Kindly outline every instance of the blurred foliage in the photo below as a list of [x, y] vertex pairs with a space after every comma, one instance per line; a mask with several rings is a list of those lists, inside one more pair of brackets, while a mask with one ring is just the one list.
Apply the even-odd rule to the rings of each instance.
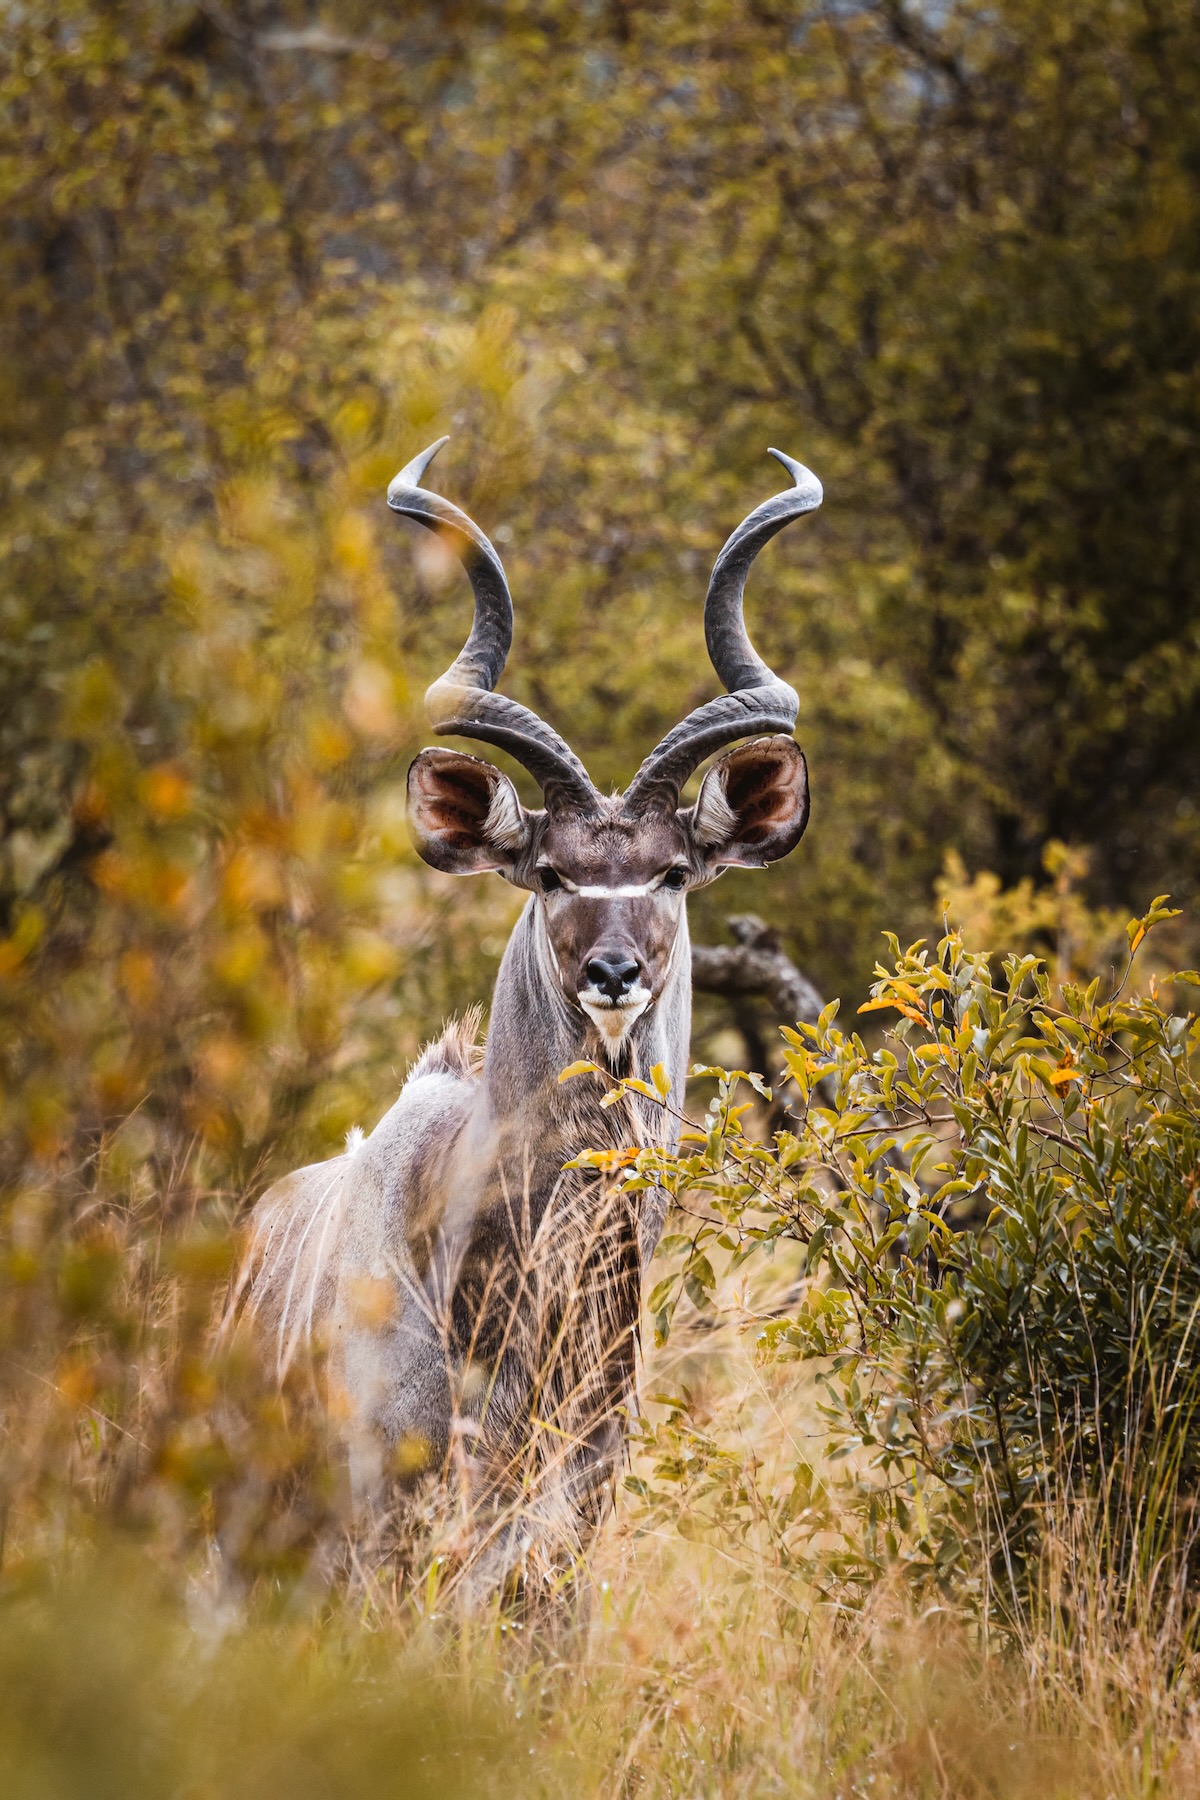
[[[37, 0], [9, 17], [0, 59], [0, 450], [7, 496], [0, 533], [0, 963], [6, 1173], [46, 1166], [138, 1109], [124, 1146], [170, 1163], [200, 1150], [202, 1180], [245, 1187], [271, 1160], [327, 1150], [351, 1122], [372, 1123], [422, 1035], [488, 986], [514, 908], [499, 884], [447, 884], [414, 863], [399, 818], [402, 769], [425, 734], [419, 695], [461, 642], [468, 602], [461, 573], [382, 508], [386, 479], [417, 446], [452, 431], [438, 479], [493, 532], [509, 564], [520, 615], [508, 687], [566, 729], [601, 781], [625, 779], [659, 732], [714, 687], [700, 648], [700, 598], [720, 538], [771, 487], [768, 441], [807, 459], [827, 482], [826, 508], [766, 555], [751, 582], [752, 629], [801, 692], [816, 811], [804, 852], [774, 873], [771, 910], [827, 992], [860, 980], [880, 925], [921, 930], [947, 853], [1015, 888], [1035, 877], [1046, 839], [1091, 848], [1091, 897], [1126, 906], [1156, 884], [1192, 894], [1197, 864], [1197, 357], [1200, 136], [1196, 16], [1190, 5], [957, 0], [943, 9], [561, 3], [318, 9], [303, 3]], [[738, 895], [702, 899], [701, 931]]]
[[197, 1596], [185, 1611], [128, 1558], [56, 1583], [7, 1583], [0, 1605], [0, 1784], [10, 1800], [255, 1800], [276, 1792], [300, 1800], [411, 1800], [527, 1794], [538, 1800], [602, 1793], [689, 1794], [744, 1800], [786, 1792], [822, 1800], [915, 1800], [950, 1792], [959, 1800], [1141, 1800], [1148, 1790], [1166, 1800], [1190, 1800], [1200, 1763], [1200, 1740], [1179, 1683], [1158, 1690], [1110, 1658], [1077, 1695], [1048, 1669], [983, 1657], [957, 1622], [880, 1606], [874, 1618], [838, 1618], [818, 1606], [801, 1632], [784, 1623], [799, 1591], [780, 1570], [750, 1581], [750, 1556], [738, 1545], [722, 1558], [675, 1539], [684, 1558], [647, 1538], [626, 1543], [605, 1569], [603, 1615], [566, 1657], [549, 1658], [510, 1633], [480, 1628], [447, 1645], [431, 1633], [414, 1644], [387, 1615], [364, 1624], [345, 1608], [320, 1617], [305, 1609], [249, 1619], [211, 1612]]
[[1051, 978], [1058, 987], [1071, 978], [1087, 982], [1106, 964], [1114, 971], [1128, 952], [1125, 913], [1119, 908], [1089, 907], [1083, 887], [1090, 869], [1088, 852], [1051, 840], [1043, 850], [1043, 868], [1048, 880], [1039, 885], [1031, 875], [1006, 890], [992, 871], [981, 871], [970, 878], [957, 852], [949, 853], [936, 891], [943, 920], [952, 921], [966, 941], [994, 946], [994, 954], [1035, 952], [1046, 961]]
[[216, 1585], [232, 1597], [260, 1585], [283, 1592], [329, 1578], [346, 1523], [346, 1494], [311, 1371], [298, 1372], [281, 1390], [250, 1344], [231, 1337], [214, 1344], [213, 1325], [241, 1248], [220, 1195], [200, 1196], [182, 1173], [174, 1184], [129, 1183], [120, 1136], [66, 1194], [25, 1188], [5, 1208], [0, 1273], [0, 1400], [4, 1430], [0, 1458], [0, 1565], [28, 1572], [103, 1539], [143, 1545], [184, 1578], [215, 1558]]
[[378, 1795], [453, 1796], [496, 1793], [503, 1760], [527, 1755], [524, 1730], [480, 1679], [474, 1691], [394, 1644], [336, 1624], [316, 1643], [303, 1625], [261, 1620], [242, 1632], [195, 1607], [190, 1619], [135, 1561], [116, 1559], [47, 1593], [30, 1580], [4, 1594], [0, 1689], [0, 1784], [10, 1800], [49, 1800], [57, 1796], [125, 1800], [209, 1795], [256, 1800], [268, 1793], [318, 1797]]
[[[996, 1620], [1049, 1606], [1081, 1611], [1077, 1583], [1127, 1625], [1140, 1606], [1171, 1614], [1186, 1645], [1196, 1632], [1195, 1499], [1200, 1473], [1200, 1391], [1196, 1370], [1200, 1258], [1200, 1021], [1157, 996], [1126, 995], [1127, 979], [1054, 982], [1036, 956], [1006, 957], [1000, 972], [952, 928], [933, 951], [922, 942], [894, 955], [858, 1012], [901, 1015], [879, 1049], [836, 1027], [834, 1002], [815, 1025], [784, 1031], [792, 1126], [765, 1143], [748, 1135], [741, 1081], [764, 1092], [760, 1076], [723, 1072], [702, 1128], [685, 1132], [678, 1157], [634, 1152], [629, 1182], [666, 1181], [676, 1200], [677, 1225], [658, 1250], [666, 1268], [648, 1300], [663, 1342], [681, 1303], [711, 1311], [718, 1272], [798, 1247], [801, 1268], [794, 1292], [754, 1330], [761, 1359], [809, 1362], [819, 1372], [830, 1461], [850, 1470], [835, 1495], [804, 1452], [773, 1500], [781, 1533], [826, 1579], [873, 1588], [890, 1568], [978, 1604]], [[753, 1500], [753, 1460], [695, 1430], [685, 1398], [672, 1398], [669, 1418], [647, 1433], [659, 1483], [710, 1479], [710, 1523], [730, 1531]], [[1161, 899], [1128, 926], [1128, 957], [1170, 910]], [[1198, 973], [1173, 977], [1180, 996], [1200, 985]], [[830, 1552], [835, 1527], [847, 1537], [844, 1551]]]
[[[1197, 548], [1200, 26], [1185, 0], [951, 0], [945, 7], [550, 1], [320, 9], [301, 0], [31, 0], [6, 10], [0, 68], [0, 1094], [0, 1764], [6, 1793], [393, 1792], [509, 1790], [531, 1708], [543, 1730], [529, 1791], [655, 1791], [1066, 1794], [1194, 1790], [1198, 1753], [1181, 1632], [1135, 1655], [1110, 1630], [1134, 1519], [1152, 1527], [1127, 1595], [1153, 1599], [1195, 1460], [1186, 1296], [1194, 1285], [1192, 1024], [1154, 998], [1098, 998], [1126, 910], [1158, 886], [1194, 901], [1200, 857]], [[430, 1686], [410, 1647], [436, 1641], [452, 1548], [388, 1573], [352, 1564], [341, 1476], [307, 1371], [278, 1392], [238, 1339], [210, 1350], [247, 1193], [384, 1110], [422, 1037], [489, 988], [519, 899], [498, 883], [453, 883], [416, 861], [403, 828], [403, 770], [427, 732], [419, 697], [461, 644], [470, 605], [459, 567], [382, 505], [394, 469], [447, 430], [438, 479], [500, 545], [519, 608], [507, 689], [561, 726], [601, 783], [624, 781], [661, 732], [714, 689], [699, 624], [706, 575], [724, 535], [773, 485], [768, 442], [808, 461], [826, 482], [826, 507], [767, 552], [749, 584], [752, 633], [800, 690], [815, 820], [800, 855], [698, 899], [699, 934], [753, 896], [825, 991], [858, 992], [881, 926], [914, 936], [948, 909], [970, 939], [1046, 960], [998, 975], [954, 935], [881, 976], [878, 997], [919, 996], [898, 1044], [875, 1049], [826, 1025], [792, 1044], [793, 1079], [821, 1081], [789, 1142], [756, 1144], [731, 1088], [717, 1102], [698, 1188], [723, 1210], [714, 1250], [682, 1209], [666, 1245], [659, 1329], [708, 1331], [722, 1248], [813, 1255], [801, 1289], [762, 1326], [752, 1452], [669, 1382], [635, 1479], [665, 1489], [688, 1556], [649, 1533], [599, 1596], [598, 1656], [480, 1689]], [[1071, 1572], [1076, 1646], [1084, 1571], [1100, 1629], [1075, 1687], [1053, 1686], [1054, 1635], [1024, 1645], [1027, 1690], [935, 1641], [844, 1618], [845, 1576], [912, 1570], [994, 1585], [1000, 1547], [1033, 1588], [1076, 1526], [1029, 1527], [1077, 1501], [1087, 1541]], [[945, 1235], [964, 1198], [929, 1187], [907, 1129], [882, 1157], [868, 1117], [885, 1086], [952, 1113], [931, 1150], [1001, 1205], [985, 1230]], [[838, 1359], [822, 1430], [853, 1447], [845, 1496], [810, 1440], [797, 1458], [783, 1357]], [[1069, 1290], [1082, 1280], [1109, 1335], [1097, 1354]], [[1170, 1451], [1156, 1488], [1144, 1450], [1147, 1419]], [[65, 1579], [96, 1542], [110, 1576]], [[460, 1619], [448, 1662], [480, 1675]], [[133, 1577], [112, 1539], [149, 1546]], [[779, 1488], [762, 1460], [779, 1429]]]

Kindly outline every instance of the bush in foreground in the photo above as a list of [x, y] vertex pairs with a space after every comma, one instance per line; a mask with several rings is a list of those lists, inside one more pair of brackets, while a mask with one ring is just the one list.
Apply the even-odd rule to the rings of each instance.
[[[785, 1303], [753, 1321], [760, 1361], [801, 1360], [818, 1374], [830, 1457], [848, 1472], [840, 1488], [842, 1547], [830, 1554], [831, 1498], [803, 1455], [792, 1465], [790, 1487], [774, 1496], [780, 1532], [827, 1590], [874, 1586], [890, 1569], [979, 1605], [987, 1617], [1026, 1622], [1047, 1602], [1060, 1620], [1098, 1603], [1121, 1619], [1191, 1632], [1195, 1594], [1195, 1504], [1200, 1465], [1200, 1095], [1195, 1066], [1200, 1024], [1159, 997], [1125, 998], [1126, 980], [1056, 987], [1033, 955], [993, 962], [950, 930], [935, 949], [898, 946], [860, 1012], [900, 1015], [879, 1048], [837, 1028], [830, 1005], [816, 1026], [786, 1032], [787, 1125], [766, 1143], [748, 1134], [743, 1082], [770, 1099], [758, 1076], [709, 1069], [719, 1086], [701, 1130], [687, 1132], [678, 1158], [640, 1153], [625, 1179], [666, 1182], [676, 1202], [676, 1227], [660, 1250], [669, 1265], [649, 1297], [660, 1341], [669, 1334], [681, 1300], [709, 1309], [722, 1256], [728, 1268], [798, 1253], [799, 1277]], [[684, 1396], [672, 1396], [666, 1421], [649, 1433], [662, 1493], [706, 1468], [717, 1520], [745, 1511], [747, 1470], [696, 1431]], [[1161, 900], [1129, 929], [1131, 955], [1167, 910]], [[1191, 972], [1171, 978], [1178, 994], [1200, 979]]]

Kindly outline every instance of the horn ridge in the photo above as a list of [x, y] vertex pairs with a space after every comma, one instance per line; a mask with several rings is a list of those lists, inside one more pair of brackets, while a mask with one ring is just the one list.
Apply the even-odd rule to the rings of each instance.
[[429, 687], [424, 697], [434, 730], [440, 735], [458, 735], [485, 742], [508, 752], [532, 775], [542, 789], [549, 806], [566, 804], [592, 811], [598, 795], [582, 762], [556, 732], [525, 706], [502, 696], [457, 683], [453, 668]]
[[475, 613], [470, 634], [451, 669], [464, 685], [493, 689], [505, 665], [512, 638], [513, 607], [505, 573], [498, 552], [480, 528], [453, 503], [419, 485], [426, 469], [449, 438], [444, 436], [413, 459], [390, 481], [386, 502], [392, 511], [420, 522], [433, 531], [454, 551], [466, 569], [475, 597]]
[[705, 600], [705, 637], [713, 667], [729, 692], [699, 707], [666, 734], [638, 771], [625, 797], [634, 802], [654, 789], [676, 794], [699, 763], [719, 749], [748, 735], [794, 732], [799, 706], [798, 695], [759, 657], [745, 628], [742, 599], [749, 570], [759, 551], [787, 524], [822, 504], [823, 487], [812, 471], [774, 447], [769, 452], [792, 476], [792, 486], [763, 502], [746, 517], [725, 542], [714, 565]]
[[730, 692], [777, 679], [755, 650], [745, 629], [743, 610], [744, 588], [751, 564], [765, 544], [795, 518], [817, 508], [823, 500], [823, 488], [817, 477], [807, 468], [773, 447], [767, 452], [788, 470], [794, 486], [764, 501], [747, 516], [726, 541], [714, 564], [705, 603], [705, 637], [714, 668]]
[[449, 669], [430, 686], [425, 697], [435, 732], [471, 737], [493, 744], [514, 756], [540, 784], [548, 805], [568, 804], [591, 809], [598, 797], [584, 766], [560, 735], [528, 708], [493, 691], [503, 671], [512, 640], [513, 608], [506, 575], [498, 552], [480, 528], [451, 501], [420, 486], [427, 468], [449, 438], [443, 437], [413, 458], [388, 484], [388, 508], [435, 531], [460, 559], [471, 583], [475, 612], [468, 639]]

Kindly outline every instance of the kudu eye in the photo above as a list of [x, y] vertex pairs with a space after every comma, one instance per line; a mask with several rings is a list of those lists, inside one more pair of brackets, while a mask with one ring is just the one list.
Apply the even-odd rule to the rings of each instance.
[[541, 866], [537, 872], [542, 891], [547, 893], [560, 890], [563, 886], [561, 879], [554, 869], [548, 866]]
[[679, 891], [686, 885], [689, 872], [685, 867], [675, 866], [665, 872], [661, 880], [661, 886], [671, 891]]

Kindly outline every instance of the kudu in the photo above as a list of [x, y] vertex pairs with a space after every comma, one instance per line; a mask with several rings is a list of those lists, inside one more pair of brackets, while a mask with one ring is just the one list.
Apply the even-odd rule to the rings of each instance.
[[[622, 1416], [633, 1397], [641, 1277], [662, 1229], [662, 1198], [654, 1189], [635, 1196], [592, 1170], [563, 1167], [587, 1147], [677, 1142], [672, 1113], [636, 1099], [602, 1110], [602, 1084], [558, 1077], [577, 1058], [644, 1078], [661, 1063], [681, 1098], [689, 1050], [691, 961], [685, 897], [730, 866], [763, 866], [791, 852], [805, 829], [809, 808], [805, 759], [792, 737], [799, 699], [754, 652], [742, 620], [742, 593], [753, 557], [786, 523], [820, 505], [822, 486], [807, 469], [775, 450], [793, 485], [754, 509], [723, 546], [704, 604], [707, 650], [728, 694], [700, 706], [661, 740], [623, 795], [602, 796], [565, 740], [527, 708], [495, 693], [512, 638], [512, 601], [498, 552], [469, 517], [420, 483], [442, 440], [411, 461], [388, 487], [388, 506], [434, 531], [461, 559], [474, 590], [474, 623], [462, 653], [425, 696], [435, 730], [501, 746], [539, 782], [545, 807], [528, 811], [508, 778], [488, 762], [448, 748], [423, 749], [408, 771], [410, 822], [419, 854], [437, 870], [458, 874], [494, 871], [530, 895], [501, 960], [484, 1050], [475, 1049], [477, 1018], [451, 1027], [418, 1058], [396, 1101], [367, 1138], [355, 1133], [344, 1154], [284, 1178], [258, 1202], [244, 1289], [284, 1368], [306, 1335], [325, 1341], [331, 1394], [344, 1421], [353, 1485], [360, 1496], [377, 1491], [386, 1474], [456, 1465], [486, 1500], [506, 1567], [542, 1525], [576, 1543], [601, 1514], [623, 1451]], [[707, 770], [694, 805], [680, 805], [682, 785], [710, 754], [749, 737]]]

